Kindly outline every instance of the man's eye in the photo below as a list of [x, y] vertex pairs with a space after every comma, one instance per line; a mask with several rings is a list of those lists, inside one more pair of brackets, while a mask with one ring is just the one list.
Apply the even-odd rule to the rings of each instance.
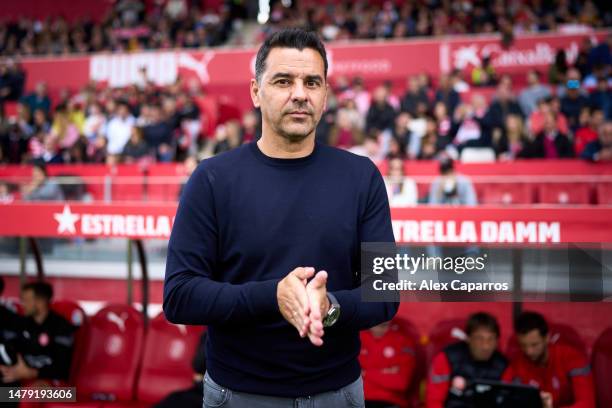
[[316, 81], [308, 81], [307, 84], [308, 87], [316, 87], [318, 86], [318, 82]]
[[285, 79], [281, 79], [276, 82], [279, 85], [287, 85], [289, 84], [289, 80]]

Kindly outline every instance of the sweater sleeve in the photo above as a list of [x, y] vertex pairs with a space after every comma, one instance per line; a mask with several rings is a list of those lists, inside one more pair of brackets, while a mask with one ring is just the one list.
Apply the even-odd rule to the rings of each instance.
[[[394, 243], [394, 237], [391, 222], [390, 210], [386, 190], [382, 176], [371, 161], [372, 172], [365, 207], [359, 228], [360, 232], [359, 243], [372, 242], [387, 242]], [[333, 292], [341, 307], [340, 318], [335, 326], [339, 328], [347, 328], [357, 330], [364, 330], [390, 320], [396, 315], [399, 306], [399, 302], [364, 302], [361, 298], [361, 288], [357, 287], [349, 290], [342, 290]]]
[[202, 325], [256, 322], [269, 321], [280, 317], [276, 294], [278, 280], [255, 281], [239, 284], [218, 281], [214, 278], [217, 267], [218, 231], [215, 213], [215, 206], [209, 172], [203, 162], [196, 170], [186, 185], [179, 204], [170, 239], [168, 250], [164, 285], [163, 308], [167, 319], [173, 323]]

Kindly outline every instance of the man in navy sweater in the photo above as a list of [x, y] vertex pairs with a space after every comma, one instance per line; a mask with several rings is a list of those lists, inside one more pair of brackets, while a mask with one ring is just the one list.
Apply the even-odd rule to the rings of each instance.
[[360, 348], [359, 331], [389, 320], [397, 313], [398, 304], [393, 302], [362, 302], [359, 284], [361, 242], [394, 242], [386, 190], [380, 172], [369, 159], [315, 143], [315, 128], [327, 103], [327, 64], [325, 48], [315, 34], [298, 29], [287, 29], [273, 34], [260, 48], [256, 61], [256, 77], [250, 84], [251, 98], [262, 114], [262, 137], [258, 140], [202, 162], [188, 181], [181, 198], [168, 248], [163, 304], [166, 317], [173, 323], [208, 325], [207, 358], [204, 392], [204, 406], [245, 407], [336, 407], [363, 406], [363, 390], [358, 359]]

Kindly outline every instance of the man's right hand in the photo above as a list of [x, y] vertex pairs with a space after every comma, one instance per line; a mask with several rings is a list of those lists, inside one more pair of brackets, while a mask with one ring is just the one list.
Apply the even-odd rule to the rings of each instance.
[[545, 408], [553, 408], [553, 402], [552, 393], [548, 392], [541, 391], [540, 394], [542, 401], [542, 407]]
[[277, 290], [277, 299], [280, 311], [283, 317], [298, 330], [300, 337], [305, 337], [309, 329], [309, 313], [310, 315], [309, 303], [306, 288], [307, 281], [314, 275], [315, 269], [311, 267], [298, 267], [292, 271], [278, 283]]

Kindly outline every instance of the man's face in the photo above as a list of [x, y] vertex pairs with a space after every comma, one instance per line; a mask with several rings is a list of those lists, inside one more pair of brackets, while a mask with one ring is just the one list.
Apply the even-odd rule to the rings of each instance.
[[529, 360], [537, 364], [542, 364], [545, 362], [547, 349], [548, 336], [542, 336], [538, 330], [535, 329], [523, 335], [520, 334], [517, 336], [520, 349]]
[[498, 342], [498, 338], [495, 332], [483, 327], [475, 329], [468, 337], [467, 340], [472, 358], [477, 361], [485, 361], [489, 360], [497, 348]]
[[25, 316], [33, 316], [39, 313], [39, 300], [34, 296], [34, 292], [31, 290], [27, 290], [22, 292], [21, 296], [21, 300], [23, 307]]
[[273, 48], [268, 55], [265, 68], [259, 84], [253, 79], [251, 83], [251, 95], [254, 105], [261, 109], [264, 130], [268, 126], [274, 132], [292, 143], [300, 142], [313, 133], [326, 105], [327, 87], [324, 70], [324, 61], [316, 50], [308, 48], [301, 50], [290, 48]]

